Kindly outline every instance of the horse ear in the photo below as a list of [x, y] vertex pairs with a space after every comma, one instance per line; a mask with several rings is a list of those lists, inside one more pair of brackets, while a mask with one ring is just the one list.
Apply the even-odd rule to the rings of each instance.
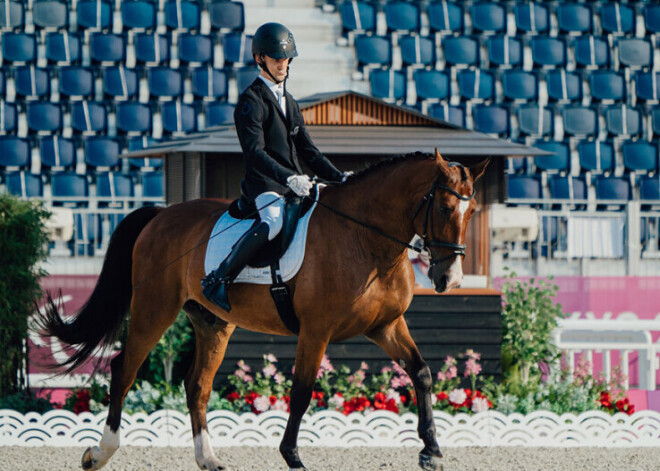
[[490, 157], [473, 166], [469, 167], [470, 171], [473, 176], [473, 181], [477, 181], [483, 174], [485, 170], [491, 159], [490, 158]]
[[435, 148], [435, 156], [436, 162], [440, 167], [443, 173], [448, 174], [449, 172], [449, 167], [447, 161], [442, 157], [437, 148]]

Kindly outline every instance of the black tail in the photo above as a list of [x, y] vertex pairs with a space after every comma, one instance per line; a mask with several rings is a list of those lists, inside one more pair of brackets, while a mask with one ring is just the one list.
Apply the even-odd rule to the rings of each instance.
[[47, 293], [47, 303], [42, 313], [38, 315], [37, 324], [42, 334], [56, 337], [66, 344], [77, 346], [77, 351], [59, 366], [65, 366], [67, 374], [87, 361], [98, 347], [104, 348], [111, 347], [117, 338], [123, 320], [127, 315], [132, 295], [132, 258], [133, 248], [139, 235], [144, 228], [156, 215], [161, 209], [157, 207], [142, 207], [125, 217], [112, 234], [99, 278], [92, 294], [80, 311], [70, 323], [64, 321], [50, 293]]

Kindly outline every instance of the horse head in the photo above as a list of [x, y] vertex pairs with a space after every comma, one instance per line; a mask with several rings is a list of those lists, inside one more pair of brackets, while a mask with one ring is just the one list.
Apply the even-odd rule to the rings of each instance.
[[467, 168], [456, 162], [447, 162], [436, 149], [435, 154], [435, 166], [437, 170], [434, 182], [415, 212], [415, 227], [417, 234], [421, 236], [424, 244], [431, 257], [428, 274], [437, 292], [445, 292], [460, 285], [463, 277], [462, 260], [465, 255], [466, 246], [465, 241], [467, 225], [476, 208], [475, 191], [475, 183], [483, 174], [490, 159], [485, 160], [471, 167]]

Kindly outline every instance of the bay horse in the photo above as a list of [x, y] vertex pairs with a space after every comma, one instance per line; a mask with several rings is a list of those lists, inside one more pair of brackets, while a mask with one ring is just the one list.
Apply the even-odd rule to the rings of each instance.
[[[437, 440], [431, 401], [432, 375], [409, 333], [403, 314], [413, 299], [414, 275], [405, 243], [418, 234], [432, 255], [429, 274], [437, 292], [444, 292], [461, 283], [466, 227], [476, 207], [474, 182], [484, 173], [488, 159], [469, 168], [443, 159], [436, 149], [435, 155], [416, 153], [378, 163], [348, 178], [344, 183], [322, 189], [318, 205], [309, 222], [304, 263], [295, 277], [289, 282], [300, 327], [290, 401], [290, 414], [279, 450], [290, 469], [304, 469], [297, 447], [299, 427], [310, 400], [320, 362], [329, 343], [364, 334], [404, 368], [412, 380], [418, 405], [418, 432], [424, 446], [419, 455], [419, 465], [426, 469], [436, 469], [442, 456]], [[225, 469], [214, 453], [207, 429], [206, 410], [215, 374], [223, 359], [230, 337], [237, 326], [266, 334], [293, 335], [279, 318], [267, 285], [233, 284], [229, 291], [232, 312], [225, 312], [203, 297], [201, 284], [207, 242], [218, 217], [229, 207], [222, 200], [198, 199], [164, 208], [144, 207], [129, 214], [114, 231], [95, 289], [85, 305], [72, 320], [64, 320], [52, 298], [39, 321], [44, 332], [78, 348], [66, 365], [70, 371], [89, 359], [97, 348], [113, 344], [130, 307], [130, 321], [124, 348], [111, 362], [110, 404], [100, 444], [85, 450], [82, 461], [83, 470], [100, 470], [119, 447], [119, 431], [123, 401], [147, 355], [183, 308], [191, 320], [196, 338], [194, 361], [185, 379], [197, 464], [202, 469], [219, 471]]]

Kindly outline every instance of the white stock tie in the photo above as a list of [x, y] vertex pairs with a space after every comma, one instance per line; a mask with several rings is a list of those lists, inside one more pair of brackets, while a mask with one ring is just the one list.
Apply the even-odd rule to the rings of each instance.
[[280, 106], [284, 115], [286, 116], [286, 110], [284, 101], [283, 96], [283, 91], [280, 87], [276, 87], [276, 96], [278, 103]]

